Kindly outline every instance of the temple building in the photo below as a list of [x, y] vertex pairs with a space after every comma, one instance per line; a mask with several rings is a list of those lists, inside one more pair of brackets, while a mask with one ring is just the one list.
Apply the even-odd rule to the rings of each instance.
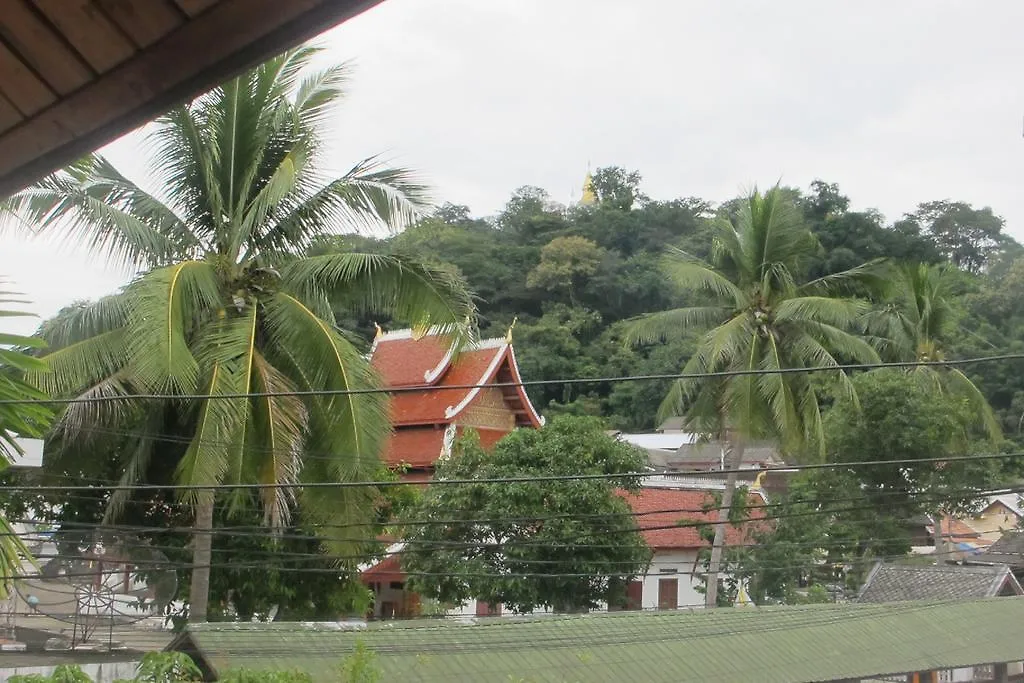
[[434, 334], [417, 336], [409, 329], [386, 332], [379, 332], [373, 344], [370, 360], [385, 389], [394, 390], [390, 397], [390, 410], [393, 433], [381, 458], [391, 468], [404, 468], [406, 478], [428, 480], [433, 473], [437, 461], [448, 454], [455, 440], [468, 427], [478, 432], [483, 447], [489, 448], [517, 427], [540, 428], [544, 421], [535, 409], [521, 386], [500, 386], [521, 382], [510, 333], [504, 338], [483, 339], [454, 354], [446, 339]]
[[[454, 354], [447, 340], [436, 334], [415, 335], [411, 329], [379, 332], [372, 346], [370, 360], [384, 388], [390, 390], [390, 412], [393, 432], [381, 458], [389, 467], [401, 470], [403, 479], [426, 482], [432, 478], [437, 462], [448, 455], [456, 439], [467, 429], [475, 429], [484, 448], [493, 447], [500, 439], [518, 427], [540, 428], [544, 423], [521, 386], [510, 386], [521, 382], [510, 332], [503, 338], [482, 339]], [[405, 577], [400, 567], [401, 541], [396, 539], [381, 561], [363, 568], [361, 580], [375, 591], [373, 618], [390, 618], [414, 616], [419, 613], [419, 596], [405, 589]]]

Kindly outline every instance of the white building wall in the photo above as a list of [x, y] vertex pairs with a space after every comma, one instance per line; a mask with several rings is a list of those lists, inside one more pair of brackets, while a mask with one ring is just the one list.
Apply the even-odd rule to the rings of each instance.
[[647, 610], [658, 609], [659, 583], [661, 579], [677, 579], [678, 583], [677, 604], [679, 608], [700, 607], [704, 605], [704, 595], [696, 589], [702, 584], [694, 575], [698, 554], [696, 550], [667, 550], [655, 552], [650, 569], [643, 578], [642, 609]]
[[[676, 579], [678, 583], [677, 588], [677, 608], [704, 607], [704, 595], [697, 589], [702, 585], [700, 580], [694, 576], [698, 554], [697, 550], [658, 551], [654, 556], [648, 572], [640, 579], [643, 585], [641, 608], [645, 610], [658, 610], [659, 585], [660, 579]], [[477, 602], [474, 598], [448, 612], [450, 617], [476, 617]], [[515, 614], [507, 605], [502, 605], [501, 616], [507, 616]], [[550, 608], [534, 610], [533, 614], [551, 614]], [[602, 605], [596, 611], [605, 611], [608, 606]]]

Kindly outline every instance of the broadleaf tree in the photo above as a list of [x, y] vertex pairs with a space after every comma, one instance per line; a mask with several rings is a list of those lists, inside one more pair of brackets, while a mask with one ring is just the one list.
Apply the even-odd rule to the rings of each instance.
[[437, 465], [437, 479], [479, 479], [589, 475], [622, 475], [609, 477], [504, 483], [436, 484], [426, 489], [420, 502], [409, 514], [418, 523], [404, 530], [408, 545], [402, 554], [402, 566], [410, 578], [410, 587], [420, 594], [450, 604], [461, 604], [472, 598], [493, 605], [507, 604], [513, 611], [525, 613], [544, 607], [566, 612], [590, 609], [602, 604], [624, 603], [627, 582], [644, 572], [652, 557], [627, 503], [616, 489], [635, 491], [639, 487], [644, 458], [636, 448], [607, 436], [596, 418], [559, 417], [540, 430], [519, 429], [497, 443], [491, 452], [485, 451], [472, 433], [455, 444], [452, 454]]
[[[407, 257], [341, 252], [305, 256], [310, 245], [333, 233], [401, 228], [425, 207], [424, 188], [408, 170], [387, 167], [377, 158], [366, 159], [336, 178], [324, 173], [324, 133], [349, 74], [344, 65], [316, 72], [308, 67], [317, 50], [305, 47], [288, 51], [157, 119], [149, 135], [150, 169], [158, 191], [150, 193], [97, 154], [89, 156], [13, 197], [6, 207], [42, 236], [55, 235], [142, 273], [119, 292], [76, 310], [40, 332], [51, 345], [46, 357], [54, 372], [31, 377], [38, 387], [55, 395], [113, 400], [72, 404], [62, 413], [51, 441], [77, 449], [106, 434], [135, 435], [118, 443], [124, 454], [122, 485], [144, 480], [160, 458], [175, 457], [174, 481], [189, 487], [182, 498], [196, 510], [190, 607], [192, 620], [206, 619], [214, 500], [211, 485], [262, 484], [257, 500], [268, 527], [284, 527], [296, 502], [309, 522], [350, 523], [374, 514], [376, 493], [368, 488], [296, 490], [301, 482], [361, 480], [374, 475], [389, 424], [383, 395], [345, 393], [375, 386], [375, 379], [357, 344], [336, 326], [335, 311], [382, 314], [419, 328], [435, 327], [458, 344], [473, 326], [475, 307], [460, 278]], [[185, 439], [177, 453], [154, 455], [168, 433]], [[109, 521], [114, 521], [132, 494], [121, 490], [111, 498]], [[162, 395], [167, 400], [117, 399], [135, 394]], [[237, 491], [229, 502], [240, 506], [251, 498]]]
[[727, 477], [708, 566], [706, 605], [717, 605], [718, 574], [725, 542], [726, 516], [736, 489], [736, 471], [746, 444], [755, 439], [772, 439], [788, 453], [799, 453], [809, 446], [819, 454], [824, 454], [820, 385], [807, 373], [784, 373], [779, 371], [796, 368], [821, 368], [846, 396], [856, 395], [847, 375], [834, 368], [844, 361], [878, 361], [878, 352], [859, 332], [868, 304], [840, 293], [876, 284], [874, 263], [801, 283], [802, 276], [819, 246], [792, 200], [790, 192], [776, 185], [765, 193], [756, 191], [729, 206], [729, 216], [716, 220], [710, 264], [676, 249], [667, 256], [666, 272], [696, 305], [649, 314], [634, 321], [630, 335], [632, 343], [645, 344], [684, 339], [694, 331], [702, 332], [695, 351], [683, 367], [683, 374], [738, 373], [733, 375], [685, 378], [674, 383], [662, 405], [662, 415], [685, 415], [690, 429], [705, 436], [725, 439]]

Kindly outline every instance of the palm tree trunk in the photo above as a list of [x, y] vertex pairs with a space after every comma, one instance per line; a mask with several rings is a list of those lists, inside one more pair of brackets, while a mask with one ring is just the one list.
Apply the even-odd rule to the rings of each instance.
[[725, 542], [730, 510], [736, 487], [739, 467], [741, 463], [745, 447], [741, 439], [733, 433], [727, 437], [725, 445], [726, 452], [724, 460], [724, 467], [728, 472], [717, 518], [706, 580], [705, 606], [710, 608], [717, 607], [719, 573]]
[[212, 491], [202, 491], [195, 509], [193, 541], [193, 564], [189, 603], [189, 621], [195, 623], [205, 622], [207, 618], [212, 556], [212, 539], [214, 508], [214, 495]]

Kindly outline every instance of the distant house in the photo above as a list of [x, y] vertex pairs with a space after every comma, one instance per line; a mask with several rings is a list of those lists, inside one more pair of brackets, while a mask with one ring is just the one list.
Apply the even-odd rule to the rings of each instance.
[[[943, 561], [962, 560], [982, 551], [984, 545], [981, 540], [982, 534], [976, 530], [964, 520], [946, 516], [942, 519], [940, 528], [942, 532], [944, 542], [949, 550], [944, 550]], [[935, 524], [933, 519], [929, 519], [925, 528], [929, 536], [933, 552], [936, 545]]]
[[[717, 510], [701, 511], [714, 505], [714, 493], [722, 491], [723, 486], [716, 483], [702, 488], [667, 478], [646, 478], [642, 488], [636, 493], [621, 493], [632, 509], [644, 539], [653, 552], [653, 558], [647, 573], [628, 587], [630, 609], [672, 609], [704, 606], [704, 596], [701, 591], [703, 566], [698, 555], [710, 545], [701, 535], [699, 525], [711, 523], [717, 519]], [[726, 545], [741, 545], [753, 542], [758, 527], [748, 523], [727, 527]], [[752, 491], [747, 495], [752, 519], [763, 518], [765, 498], [760, 491]]]
[[885, 603], [918, 600], [928, 600], [973, 599], [1024, 595], [1024, 589], [1006, 565], [961, 565], [951, 564], [929, 565], [900, 564], [879, 562], [873, 567], [859, 593], [857, 601], [867, 603]]
[[985, 548], [996, 542], [1005, 532], [1018, 528], [1024, 518], [1024, 496], [1016, 493], [1010, 493], [989, 497], [984, 507], [974, 515], [963, 521], [978, 534], [977, 543], [979, 547]]

